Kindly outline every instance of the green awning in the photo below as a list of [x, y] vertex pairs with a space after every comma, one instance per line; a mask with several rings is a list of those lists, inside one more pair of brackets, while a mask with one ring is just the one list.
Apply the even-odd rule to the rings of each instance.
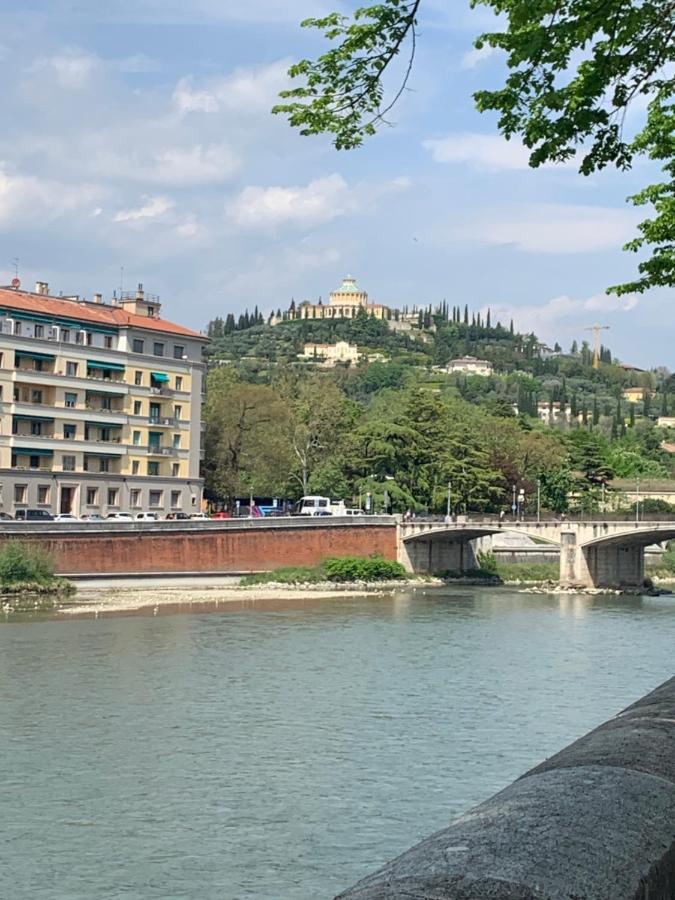
[[125, 372], [125, 365], [93, 360], [87, 360], [87, 368], [94, 368], [109, 371], [118, 371]]
[[101, 453], [85, 451], [84, 455], [86, 459], [88, 457], [105, 458], [116, 459], [123, 454], [121, 450], [117, 452], [109, 452]]
[[46, 417], [34, 415], [13, 415], [13, 420], [30, 421], [55, 422], [54, 418], [50, 417]]
[[17, 455], [38, 456], [42, 456], [53, 457], [53, 450], [43, 449], [17, 448], [11, 448], [13, 454]]
[[14, 352], [17, 357], [31, 358], [32, 359], [46, 361], [54, 361], [56, 356], [37, 352], [18, 350]]
[[111, 428], [122, 428], [122, 424], [99, 421], [85, 421], [85, 425], [90, 427]]
[[151, 376], [152, 380], [157, 381], [163, 383], [169, 382], [169, 376], [165, 373], [151, 372]]

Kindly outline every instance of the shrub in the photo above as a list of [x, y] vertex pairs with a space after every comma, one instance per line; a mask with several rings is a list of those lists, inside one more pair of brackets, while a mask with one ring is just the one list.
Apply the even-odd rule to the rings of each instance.
[[478, 569], [484, 572], [494, 574], [498, 574], [498, 567], [496, 557], [492, 551], [479, 551], [477, 557]]
[[387, 560], [377, 555], [369, 558], [355, 557], [344, 557], [328, 559], [324, 562], [325, 573], [328, 580], [338, 582], [399, 580], [406, 577], [406, 571], [403, 565], [397, 562]]
[[0, 586], [8, 586], [23, 583], [30, 583], [42, 585], [50, 585], [54, 580], [54, 567], [52, 559], [43, 551], [39, 548], [17, 540], [7, 540], [0, 549]]
[[322, 566], [314, 567], [283, 567], [269, 572], [252, 574], [242, 578], [240, 582], [241, 586], [252, 586], [260, 584], [269, 583], [291, 584], [320, 582], [326, 580], [326, 574]]

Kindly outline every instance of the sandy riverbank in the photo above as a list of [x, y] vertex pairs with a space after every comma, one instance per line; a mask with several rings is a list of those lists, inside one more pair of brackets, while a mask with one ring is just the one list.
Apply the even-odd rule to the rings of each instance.
[[377, 584], [333, 585], [326, 584], [287, 586], [268, 584], [246, 587], [233, 585], [231, 580], [214, 580], [202, 586], [195, 580], [188, 584], [156, 583], [141, 582], [119, 585], [104, 580], [79, 583], [76, 595], [56, 613], [58, 617], [95, 617], [141, 613], [159, 615], [173, 612], [210, 611], [222, 606], [237, 605], [242, 608], [254, 605], [263, 607], [290, 601], [312, 602], [370, 595], [385, 595], [394, 590], [429, 586], [429, 582], [413, 581], [390, 582]]

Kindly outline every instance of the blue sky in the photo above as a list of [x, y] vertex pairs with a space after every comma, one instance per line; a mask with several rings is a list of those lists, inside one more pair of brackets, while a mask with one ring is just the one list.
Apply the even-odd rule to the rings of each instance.
[[[2, 71], [0, 158], [0, 279], [5, 284], [13, 275], [12, 260], [17, 256], [24, 286], [45, 279], [56, 292], [109, 295], [123, 277], [126, 290], [139, 283], [162, 296], [166, 316], [202, 328], [211, 317], [258, 306], [267, 311], [301, 299], [324, 297], [351, 271], [373, 299], [395, 306], [447, 302], [482, 309], [489, 305], [505, 320], [567, 346], [595, 321], [612, 326], [606, 341], [625, 361], [674, 368], [668, 328], [669, 291], [620, 299], [604, 296], [605, 286], [632, 277], [637, 259], [619, 249], [641, 216], [624, 200], [651, 176], [644, 163], [627, 175], [609, 171], [584, 179], [571, 166], [529, 170], [522, 147], [497, 136], [494, 120], [473, 110], [472, 91], [499, 84], [503, 69], [499, 56], [472, 52], [473, 37], [491, 23], [485, 11], [474, 13], [460, 0], [426, 0], [421, 11], [417, 60], [409, 90], [391, 116], [394, 123], [356, 152], [336, 152], [326, 138], [302, 138], [269, 111], [292, 60], [317, 53], [317, 37], [297, 27], [300, 19], [340, 6], [330, 0], [67, 0], [0, 2], [0, 63]], [[639, 109], [628, 125], [640, 122]]]

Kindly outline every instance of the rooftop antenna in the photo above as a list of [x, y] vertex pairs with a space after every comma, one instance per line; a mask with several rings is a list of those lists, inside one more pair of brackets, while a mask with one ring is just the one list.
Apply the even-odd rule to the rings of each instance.
[[14, 256], [13, 262], [14, 272], [14, 276], [11, 282], [12, 288], [18, 290], [21, 284], [19, 276], [19, 258]]
[[124, 283], [124, 266], [120, 266], [120, 299], [124, 298], [123, 297]]

